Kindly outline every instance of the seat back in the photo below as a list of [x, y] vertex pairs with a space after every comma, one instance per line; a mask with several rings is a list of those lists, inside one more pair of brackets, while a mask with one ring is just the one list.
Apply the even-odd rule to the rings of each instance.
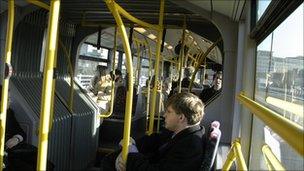
[[213, 121], [210, 126], [208, 131], [203, 138], [203, 142], [204, 150], [202, 163], [200, 171], [208, 171], [212, 169], [216, 156], [221, 136], [221, 132], [219, 128], [220, 127], [220, 123], [217, 121]]

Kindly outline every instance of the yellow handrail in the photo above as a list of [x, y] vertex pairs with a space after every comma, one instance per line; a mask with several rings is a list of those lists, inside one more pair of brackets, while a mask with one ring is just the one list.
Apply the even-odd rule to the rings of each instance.
[[50, 9], [49, 5], [46, 4], [38, 0], [27, 0], [27, 2], [31, 3], [38, 6], [47, 10], [51, 10]]
[[[147, 44], [148, 49], [149, 61], [149, 65], [148, 78], [147, 93], [147, 97], [146, 112], [146, 121], [148, 121], [148, 117], [150, 109], [150, 87], [152, 75], [152, 55], [151, 48], [149, 44], [147, 39], [145, 37], [145, 41]], [[148, 134], [148, 129], [146, 131]]]
[[114, 39], [113, 52], [114, 50], [113, 54], [112, 69], [114, 76], [114, 77], [111, 81], [111, 98], [110, 109], [106, 112], [99, 115], [99, 117], [104, 117], [102, 118], [110, 117], [112, 115], [114, 106], [115, 86], [115, 74], [116, 76], [115, 69], [115, 61], [116, 57], [117, 43], [117, 27], [115, 27]]
[[159, 25], [154, 25], [143, 21], [139, 19], [138, 19], [130, 14], [126, 11], [120, 6], [116, 3], [114, 1], [114, 5], [118, 12], [126, 18], [133, 22], [138, 24], [144, 27], [147, 27], [155, 30], [158, 31], [162, 30], [162, 27]]
[[142, 70], [140, 68], [141, 64], [140, 66], [141, 62], [140, 63], [141, 59], [140, 54], [140, 49], [141, 43], [140, 43], [137, 41], [135, 41], [135, 43], [137, 47], [137, 57], [136, 72], [136, 80], [135, 85], [138, 86], [139, 84], [140, 71]]
[[122, 20], [120, 16], [113, 0], [105, 0], [107, 6], [113, 15], [115, 20], [117, 24], [118, 29], [122, 38], [123, 46], [125, 51], [126, 57], [126, 68], [128, 72], [128, 88], [126, 102], [125, 118], [124, 123], [123, 141], [122, 156], [124, 162], [126, 163], [127, 161], [128, 149], [130, 137], [131, 119], [132, 106], [133, 90], [133, 78], [132, 80], [133, 74], [132, 61], [130, 45], [128, 39], [128, 37], [126, 33], [125, 27]]
[[195, 76], [198, 71], [200, 66], [204, 61], [204, 60], [211, 51], [212, 49], [216, 47], [218, 43], [223, 39], [221, 38], [218, 39], [218, 40], [209, 47], [205, 53], [202, 53], [204, 54], [200, 57], [198, 62], [196, 66], [193, 74], [192, 75], [192, 76], [189, 87], [189, 92], [191, 92], [194, 80], [195, 80]]
[[232, 145], [227, 156], [227, 158], [224, 164], [222, 169], [225, 171], [227, 171], [231, 168], [232, 164], [236, 159], [237, 162], [238, 170], [247, 170], [247, 167], [244, 158], [242, 154], [241, 149], [240, 139], [238, 137], [237, 139], [233, 141]]
[[304, 154], [304, 143], [303, 145], [304, 133], [303, 128], [300, 126], [285, 118], [279, 114], [250, 99], [243, 94], [245, 93], [241, 92], [237, 97], [240, 102], [254, 114], [259, 118], [268, 126], [281, 137], [292, 147], [300, 154], [303, 156]]
[[184, 54], [185, 42], [185, 36], [186, 24], [185, 19], [184, 17], [183, 30], [182, 35], [182, 39], [181, 46], [179, 54], [179, 66], [178, 64], [179, 68], [178, 66], [179, 70], [179, 80], [178, 78], [179, 84], [178, 89], [178, 93], [181, 93], [182, 86], [183, 72], [184, 72], [183, 67]]
[[159, 23], [158, 23], [160, 28], [158, 31], [157, 40], [156, 55], [156, 59], [154, 67], [154, 70], [155, 80], [153, 89], [152, 100], [151, 108], [150, 113], [149, 128], [148, 133], [150, 136], [153, 132], [154, 122], [155, 110], [155, 106], [157, 91], [157, 86], [159, 71], [159, 64], [160, 60], [161, 48], [163, 32], [163, 26], [164, 8], [164, 0], [160, 0], [160, 4], [159, 19]]
[[268, 166], [269, 170], [272, 170], [269, 168], [275, 168], [273, 169], [278, 170], [282, 171], [286, 169], [282, 166], [282, 164], [281, 163], [273, 153], [270, 147], [266, 144], [264, 146], [263, 144], [262, 150], [264, 157], [265, 160]]
[[11, 67], [11, 57], [12, 51], [11, 53], [13, 36], [14, 24], [14, 15], [15, 17], [14, 8], [14, 0], [10, 0], [9, 2], [8, 0], [8, 9], [7, 30], [6, 35], [5, 56], [5, 69], [6, 71], [5, 76], [2, 82], [1, 109], [0, 117], [1, 121], [0, 136], [1, 136], [0, 155], [0, 171], [4, 170], [3, 169], [3, 158], [4, 154], [5, 138], [6, 118], [7, 113], [8, 97], [8, 93], [9, 81], [12, 68]]
[[49, 91], [52, 87], [54, 83], [53, 82], [54, 62], [56, 57], [57, 39], [58, 25], [60, 6], [60, 0], [52, 0], [50, 7], [50, 15], [49, 15], [47, 40], [48, 40], [46, 48], [46, 58], [44, 68], [43, 84], [42, 95], [41, 109], [39, 129], [39, 135], [37, 165], [37, 170], [46, 170], [47, 157], [48, 143], [48, 138], [50, 118], [51, 104], [51, 99], [54, 94]]

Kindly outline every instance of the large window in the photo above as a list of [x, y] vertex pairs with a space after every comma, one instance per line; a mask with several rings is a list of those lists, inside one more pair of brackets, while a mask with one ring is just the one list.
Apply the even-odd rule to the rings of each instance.
[[108, 49], [102, 48], [98, 49], [95, 47], [89, 44], [85, 43], [83, 43], [80, 50], [80, 55], [93, 58], [107, 59], [108, 57]]
[[[255, 96], [255, 100], [280, 114], [284, 117], [303, 127], [304, 81], [304, 63], [303, 40], [303, 3], [263, 41], [258, 45], [257, 50]], [[270, 128], [266, 127], [264, 129], [264, 140], [272, 149], [276, 156], [282, 163], [286, 170], [303, 170], [303, 158], [299, 155], [282, 139], [274, 132]]]
[[84, 42], [81, 46], [79, 58], [77, 64], [77, 77], [82, 85], [82, 86], [87, 87], [89, 87], [91, 79], [94, 77], [95, 72], [98, 65], [107, 66], [108, 66], [108, 56], [109, 50], [104, 48], [97, 49], [97, 48], [89, 44], [85, 43]]

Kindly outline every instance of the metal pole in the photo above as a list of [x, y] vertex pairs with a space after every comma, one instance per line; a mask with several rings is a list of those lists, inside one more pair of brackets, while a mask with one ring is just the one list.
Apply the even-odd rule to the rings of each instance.
[[160, 4], [159, 21], [159, 26], [157, 40], [156, 57], [154, 71], [155, 69], [155, 79], [153, 91], [152, 98], [151, 108], [150, 115], [149, 126], [148, 135], [151, 135], [153, 132], [154, 122], [156, 98], [157, 94], [157, 86], [159, 71], [159, 66], [161, 50], [162, 38], [163, 30], [163, 26], [164, 8], [164, 0], [160, 0]]
[[56, 56], [58, 24], [60, 8], [60, 0], [54, 0], [50, 2], [50, 12], [48, 26], [48, 36], [47, 40], [48, 40], [46, 51], [46, 58], [44, 67], [43, 86], [42, 92], [41, 105], [39, 133], [38, 151], [37, 164], [37, 170], [46, 170], [47, 158], [48, 142], [48, 138], [51, 109], [51, 100], [54, 95], [51, 90], [53, 86], [53, 81], [54, 63]]
[[4, 154], [5, 138], [6, 118], [7, 113], [8, 97], [8, 91], [10, 75], [12, 71], [11, 64], [11, 54], [13, 33], [14, 25], [14, 14], [15, 16], [14, 9], [14, 0], [10, 0], [9, 2], [8, 0], [8, 14], [7, 27], [6, 40], [5, 51], [6, 49], [5, 58], [5, 76], [2, 83], [1, 111], [0, 115], [1, 123], [0, 134], [1, 138], [0, 155], [0, 170], [2, 171], [3, 169], [3, 158]]

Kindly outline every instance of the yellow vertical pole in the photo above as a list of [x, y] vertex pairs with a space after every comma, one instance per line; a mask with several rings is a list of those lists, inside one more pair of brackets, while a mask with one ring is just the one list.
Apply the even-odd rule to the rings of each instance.
[[13, 33], [14, 25], [14, 0], [10, 0], [9, 2], [8, 0], [8, 9], [7, 30], [6, 36], [5, 55], [5, 72], [6, 70], [5, 76], [2, 83], [1, 111], [0, 115], [1, 123], [0, 134], [1, 138], [0, 155], [0, 170], [2, 171], [3, 169], [3, 158], [4, 154], [5, 138], [6, 118], [8, 101], [8, 92], [10, 73], [12, 68], [11, 67], [11, 54]]
[[223, 171], [228, 171], [231, 167], [233, 163], [236, 158], [236, 156], [234, 152], [234, 145], [232, 144], [231, 148], [227, 156], [227, 158], [222, 168]]
[[273, 170], [270, 168], [274, 168], [274, 170], [279, 170], [283, 171], [286, 170], [282, 165], [278, 158], [275, 156], [270, 147], [266, 144], [264, 146], [263, 144], [262, 150], [264, 157], [264, 158], [269, 169], [269, 170]]
[[185, 17], [184, 20], [183, 28], [182, 37], [182, 44], [179, 56], [179, 82], [178, 93], [181, 93], [182, 85], [181, 85], [183, 77], [183, 70], [184, 72], [183, 68], [184, 52], [185, 38], [185, 34], [186, 26]]
[[128, 88], [126, 102], [125, 116], [124, 125], [123, 140], [122, 157], [124, 162], [126, 163], [127, 161], [128, 149], [130, 137], [131, 121], [132, 106], [133, 92], [133, 72], [132, 61], [130, 45], [128, 39], [128, 38], [125, 27], [117, 9], [116, 10], [115, 3], [111, 0], [105, 0], [106, 3], [108, 7], [112, 13], [116, 21], [118, 29], [122, 38], [123, 46], [125, 51], [126, 57], [126, 67], [128, 75]]
[[137, 60], [136, 75], [136, 84], [134, 85], [138, 86], [139, 84], [140, 70], [140, 59], [141, 61], [140, 54], [140, 48], [141, 44], [137, 41], [134, 43], [136, 43], [137, 49]]
[[247, 171], [248, 170], [243, 156], [241, 149], [240, 139], [238, 137], [234, 142], [234, 152], [236, 155], [237, 165], [239, 170]]
[[[152, 55], [151, 48], [149, 44], [149, 43], [145, 37], [145, 41], [147, 45], [149, 58], [149, 64], [148, 79], [147, 92], [147, 96], [146, 111], [147, 116], [146, 120], [148, 124], [148, 116], [150, 109], [150, 87], [152, 76]], [[146, 131], [148, 132], [148, 128]]]
[[149, 126], [148, 135], [151, 135], [153, 132], [154, 123], [155, 109], [155, 104], [157, 92], [157, 86], [159, 71], [159, 67], [161, 48], [163, 32], [163, 26], [164, 8], [164, 0], [160, 0], [160, 4], [159, 21], [159, 26], [157, 39], [156, 58], [154, 68], [155, 72], [155, 79], [154, 86], [153, 90], [151, 107], [150, 114]]
[[106, 118], [106, 117], [110, 117], [112, 115], [113, 111], [114, 104], [115, 88], [115, 74], [116, 76], [115, 69], [115, 62], [117, 46], [116, 43], [117, 45], [117, 27], [115, 27], [114, 36], [114, 43], [113, 48], [112, 69], [114, 75], [114, 79], [111, 80], [111, 92], [110, 107], [108, 111], [99, 115], [99, 117]]
[[[160, 80], [160, 90], [159, 95], [160, 93], [159, 98], [160, 96], [158, 109], [157, 113], [158, 111], [157, 128], [157, 133], [159, 133], [160, 129], [160, 116], [161, 112], [163, 109], [164, 104], [164, 100], [162, 91], [163, 87], [163, 81], [164, 80]], [[162, 60], [161, 73], [161, 78], [163, 79], [163, 72], [164, 64], [164, 60]]]
[[[51, 103], [49, 125], [49, 133], [51, 130], [53, 125], [54, 109], [54, 103], [55, 93], [56, 77], [58, 76], [54, 75], [53, 76], [52, 87], [51, 92], [52, 96], [51, 97]], [[53, 72], [57, 71], [56, 70], [57, 60], [58, 48], [56, 48], [55, 51], [55, 53], [53, 65]], [[56, 43], [58, 46], [58, 42], [60, 33], [59, 27], [58, 27], [57, 38], [57, 43]], [[55, 74], [59, 74], [57, 73], [52, 73]]]
[[59, 18], [60, 4], [60, 0], [51, 0], [50, 3], [50, 12], [48, 24], [48, 32], [46, 54], [46, 58], [44, 66], [43, 84], [42, 93], [41, 110], [39, 128], [39, 135], [37, 165], [37, 170], [46, 170], [47, 158], [48, 142], [49, 124], [50, 124], [51, 100], [53, 95], [51, 90], [53, 86], [53, 72], [54, 63], [56, 55], [57, 41], [58, 22]]

